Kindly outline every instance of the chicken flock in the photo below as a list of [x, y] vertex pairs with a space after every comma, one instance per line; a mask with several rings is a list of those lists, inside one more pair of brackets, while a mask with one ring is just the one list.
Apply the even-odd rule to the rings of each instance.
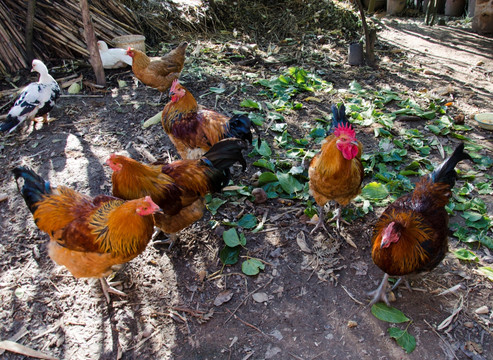
[[[260, 133], [247, 115], [227, 116], [199, 105], [190, 91], [181, 84], [179, 78], [185, 62], [187, 43], [183, 43], [162, 58], [150, 59], [144, 52], [131, 48], [111, 51], [103, 41], [99, 45], [104, 67], [109, 68], [130, 65], [135, 76], [143, 83], [164, 93], [169, 90], [170, 101], [165, 105], [162, 114], [162, 126], [182, 159], [168, 163], [144, 164], [123, 155], [111, 154], [105, 163], [112, 169], [112, 195], [100, 195], [92, 198], [64, 186], [55, 187], [27, 167], [19, 166], [12, 170], [16, 181], [23, 179], [22, 185], [16, 184], [39, 229], [49, 235], [48, 255], [58, 264], [65, 266], [74, 276], [99, 278], [106, 300], [110, 302], [109, 291], [124, 297], [124, 293], [111, 287], [105, 279], [115, 267], [131, 260], [143, 252], [148, 244], [156, 235], [155, 228], [169, 235], [171, 245], [177, 238], [176, 233], [202, 218], [205, 209], [204, 196], [209, 193], [219, 192], [229, 182], [231, 175], [230, 169], [237, 161], [244, 170], [247, 165], [242, 153], [253, 140], [252, 129], [256, 134], [260, 145]], [[387, 293], [389, 275], [399, 277], [433, 269], [442, 261], [448, 249], [448, 215], [446, 209], [456, 178], [455, 166], [462, 160], [472, 159], [464, 151], [464, 144], [459, 143], [453, 153], [430, 174], [421, 178], [412, 193], [402, 196], [387, 207], [374, 226], [371, 250], [372, 260], [385, 274], [380, 286], [371, 295], [370, 305], [382, 300], [388, 304]], [[332, 126], [319, 151], [309, 163], [309, 190], [319, 208], [318, 222], [311, 232], [322, 228], [327, 232], [324, 206], [333, 201], [339, 205], [332, 220], [336, 220], [336, 228], [340, 229], [341, 207], [347, 206], [361, 191], [364, 175], [361, 159], [363, 148], [352, 125], [348, 120], [344, 105], [334, 106]], [[12, 131], [24, 121], [42, 115], [45, 121], [60, 94], [60, 88], [41, 61], [33, 60], [32, 69], [40, 74], [39, 82], [26, 86], [8, 114], [6, 122], [0, 124], [0, 131]]]

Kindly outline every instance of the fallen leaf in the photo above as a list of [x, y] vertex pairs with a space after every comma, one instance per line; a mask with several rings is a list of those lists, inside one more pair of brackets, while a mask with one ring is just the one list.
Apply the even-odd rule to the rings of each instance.
[[219, 306], [226, 302], [230, 301], [233, 296], [233, 292], [230, 290], [227, 290], [220, 292], [217, 296], [214, 301], [214, 305], [217, 306]]
[[308, 246], [305, 239], [305, 235], [302, 231], [300, 232], [299, 232], [296, 239], [297, 243], [302, 251], [306, 253], [312, 253], [312, 252]]

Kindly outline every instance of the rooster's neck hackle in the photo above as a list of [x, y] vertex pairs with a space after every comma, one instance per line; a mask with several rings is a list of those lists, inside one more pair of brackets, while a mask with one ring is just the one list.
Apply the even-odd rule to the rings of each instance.
[[344, 170], [350, 171], [351, 167], [351, 161], [344, 158], [341, 152], [337, 147], [336, 140], [338, 139], [333, 135], [325, 139], [322, 145], [321, 152], [318, 160], [317, 169], [323, 174], [331, 174], [344, 172]]

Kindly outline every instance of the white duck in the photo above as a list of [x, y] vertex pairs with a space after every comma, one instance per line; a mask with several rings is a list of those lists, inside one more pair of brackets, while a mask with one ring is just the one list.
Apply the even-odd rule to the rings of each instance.
[[9, 112], [7, 116], [6, 121], [0, 124], [0, 132], [8, 131], [9, 133], [15, 130], [21, 123], [27, 119], [33, 119], [38, 116], [43, 116], [43, 122], [48, 122], [48, 112], [54, 107], [56, 99], [60, 96], [60, 87], [56, 81], [48, 72], [46, 65], [36, 58], [32, 62], [32, 71], [37, 71], [40, 75], [38, 82], [34, 82], [25, 87]]
[[128, 65], [132, 66], [132, 58], [126, 54], [126, 50], [119, 48], [113, 48], [109, 49], [107, 44], [103, 41], [99, 41], [97, 42], [101, 59], [102, 60], [103, 68], [108, 69], [113, 69], [127, 66]]

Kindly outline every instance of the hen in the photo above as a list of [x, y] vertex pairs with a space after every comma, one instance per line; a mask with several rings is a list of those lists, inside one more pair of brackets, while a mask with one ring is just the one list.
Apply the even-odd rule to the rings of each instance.
[[161, 94], [159, 101], [161, 100], [163, 93], [169, 89], [173, 81], [179, 77], [184, 65], [186, 50], [188, 43], [184, 42], [164, 56], [158, 59], [152, 60], [143, 52], [133, 48], [128, 48], [127, 53], [132, 59], [132, 69], [135, 75], [141, 82], [150, 87], [156, 88]]
[[176, 239], [176, 233], [203, 217], [204, 206], [203, 197], [207, 193], [220, 191], [227, 183], [229, 179], [229, 167], [237, 161], [241, 163], [244, 169], [246, 163], [241, 152], [246, 146], [240, 139], [225, 139], [214, 145], [200, 160], [180, 160], [167, 164], [146, 165], [124, 156], [112, 154], [106, 163], [110, 166], [113, 171], [112, 177], [113, 195], [125, 199], [132, 199], [144, 196], [150, 196], [162, 209], [163, 213], [154, 215], [156, 224], [163, 232], [170, 234], [171, 246]]
[[227, 138], [238, 138], [252, 142], [252, 134], [250, 129], [253, 127], [257, 132], [256, 127], [246, 115], [236, 115], [230, 118], [213, 110], [210, 110], [198, 105], [193, 95], [176, 80], [174, 80], [170, 90], [171, 101], [165, 106], [162, 115], [162, 126], [175, 146], [180, 156], [184, 159], [198, 159], [215, 144], [222, 139]]
[[[325, 213], [324, 208], [325, 204], [330, 200], [336, 201], [339, 205], [344, 206], [348, 205], [351, 200], [361, 192], [361, 185], [363, 180], [364, 172], [361, 161], [362, 145], [356, 138], [356, 134], [346, 117], [344, 104], [338, 110], [336, 105], [332, 106], [333, 116], [333, 122], [331, 128], [331, 133], [322, 143], [321, 151], [315, 155], [310, 164], [309, 169], [309, 185], [310, 193], [314, 198], [319, 207], [319, 220], [315, 227], [311, 232], [312, 233], [322, 226], [326, 230], [324, 222]], [[335, 211], [335, 215], [330, 221], [336, 220], [338, 230], [341, 213], [341, 209], [339, 208]]]
[[32, 71], [36, 71], [40, 74], [38, 82], [32, 83], [25, 87], [9, 112], [5, 122], [0, 125], [0, 131], [6, 131], [13, 132], [23, 121], [33, 119], [38, 116], [43, 116], [43, 122], [48, 122], [48, 113], [54, 106], [56, 101], [60, 95], [60, 87], [54, 78], [48, 73], [48, 69], [42, 61], [36, 59], [32, 61]]
[[160, 210], [150, 197], [146, 197], [131, 201], [126, 201], [109, 196], [102, 195], [92, 198], [63, 186], [52, 188], [50, 184], [30, 169], [23, 167], [18, 167], [13, 170], [16, 181], [20, 178], [24, 178], [24, 186], [19, 190], [32, 214], [37, 227], [51, 236], [48, 248], [49, 255], [58, 265], [63, 265], [76, 277], [95, 277], [100, 279], [104, 295], [109, 303], [109, 291], [121, 295], [125, 294], [109, 286], [104, 277], [110, 274], [112, 266], [126, 263], [144, 251], [153, 233], [153, 214]]
[[126, 50], [119, 48], [113, 48], [109, 49], [107, 44], [103, 41], [99, 40], [97, 43], [99, 51], [103, 66], [103, 68], [108, 69], [114, 69], [124, 67], [128, 65], [132, 66], [132, 58], [128, 55]]
[[399, 198], [387, 207], [375, 225], [372, 240], [372, 258], [375, 264], [386, 273], [379, 287], [373, 292], [374, 296], [371, 305], [381, 300], [389, 304], [386, 294], [388, 276], [401, 276], [413, 273], [432, 270], [442, 261], [448, 249], [448, 222], [449, 218], [445, 208], [451, 196], [451, 189], [454, 185], [457, 175], [454, 168], [459, 161], [472, 158], [464, 151], [464, 145], [462, 142], [455, 150], [452, 155], [436, 168], [430, 175], [422, 177], [416, 185], [414, 191]]

